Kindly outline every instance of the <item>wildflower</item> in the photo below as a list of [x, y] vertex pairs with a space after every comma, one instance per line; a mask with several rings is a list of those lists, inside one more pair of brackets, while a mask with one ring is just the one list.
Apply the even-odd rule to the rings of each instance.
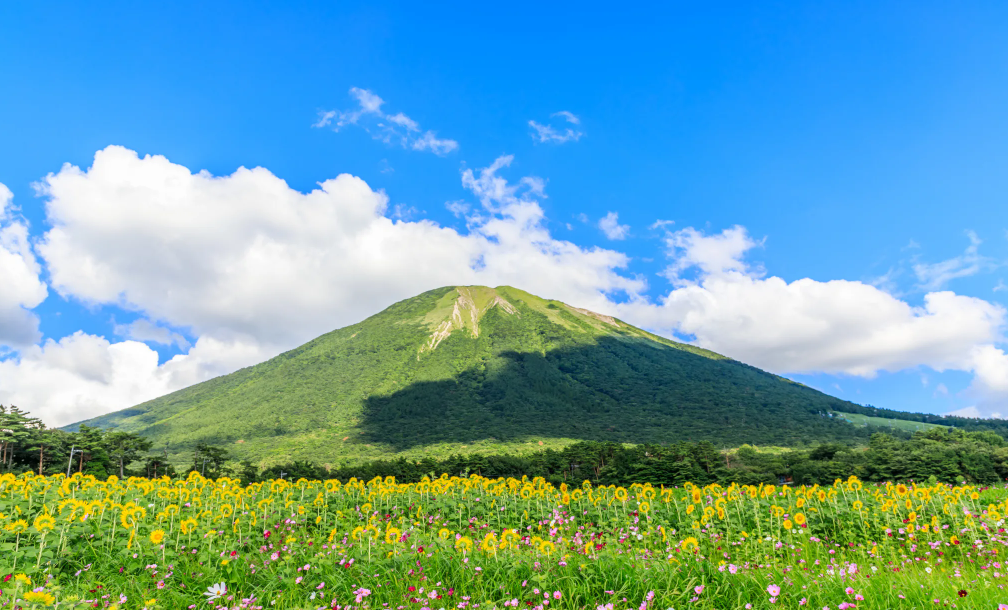
[[702, 594], [702, 593], [704, 589], [704, 585], [698, 585], [693, 588], [697, 596], [698, 595]]
[[158, 545], [162, 543], [164, 539], [165, 535], [164, 530], [159, 529], [154, 531], [150, 535], [150, 540], [152, 544]]
[[777, 597], [780, 593], [781, 590], [779, 586], [775, 584], [771, 584], [767, 587], [767, 591], [771, 597]]
[[207, 597], [207, 601], [210, 602], [217, 600], [227, 593], [227, 588], [225, 582], [221, 582], [211, 585], [203, 594]]

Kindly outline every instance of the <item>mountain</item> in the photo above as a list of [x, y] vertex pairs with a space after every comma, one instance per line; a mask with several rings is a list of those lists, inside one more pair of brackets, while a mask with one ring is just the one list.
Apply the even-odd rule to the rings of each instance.
[[235, 456], [267, 465], [303, 458], [327, 465], [394, 456], [445, 455], [452, 452], [524, 451], [566, 444], [575, 440], [608, 440], [636, 443], [709, 440], [728, 447], [746, 443], [784, 445], [865, 437], [866, 430], [824, 415], [830, 409], [850, 410], [854, 405], [698, 347], [664, 339], [613, 318], [528, 294], [512, 287], [443, 287], [400, 302], [359, 323], [336, 330], [265, 362], [81, 424], [139, 432], [179, 458], [199, 441], [225, 445]]

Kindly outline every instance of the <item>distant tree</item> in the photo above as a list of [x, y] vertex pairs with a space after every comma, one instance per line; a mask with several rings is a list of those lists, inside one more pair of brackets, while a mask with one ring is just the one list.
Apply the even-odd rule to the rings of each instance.
[[120, 478], [125, 476], [125, 467], [140, 459], [142, 453], [148, 451], [152, 445], [152, 441], [136, 434], [119, 431], [112, 431], [105, 436], [104, 444], [108, 453], [118, 464]]
[[197, 443], [194, 455], [194, 461], [193, 466], [190, 471], [198, 472], [202, 475], [211, 478], [217, 478], [222, 475], [223, 469], [228, 459], [229, 453], [226, 449], [201, 442]]

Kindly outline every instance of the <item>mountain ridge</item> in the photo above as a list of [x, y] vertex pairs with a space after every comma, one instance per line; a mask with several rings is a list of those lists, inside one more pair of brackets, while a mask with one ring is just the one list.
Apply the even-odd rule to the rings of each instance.
[[264, 362], [80, 424], [131, 431], [151, 437], [173, 455], [184, 455], [197, 442], [225, 443], [234, 455], [267, 465], [293, 459], [310, 459], [322, 464], [401, 456], [443, 455], [449, 452], [526, 451], [583, 440], [610, 440], [635, 443], [661, 443], [682, 440], [794, 445], [810, 440], [843, 440], [865, 435], [862, 429], [821, 416], [830, 409], [852, 404], [699, 347], [662, 338], [615, 318], [539, 297], [512, 287], [448, 286], [401, 301], [356, 324], [337, 329]]

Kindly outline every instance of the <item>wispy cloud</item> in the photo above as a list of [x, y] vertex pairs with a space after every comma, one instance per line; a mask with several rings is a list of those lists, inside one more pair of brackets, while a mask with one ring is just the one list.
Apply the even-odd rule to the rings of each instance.
[[420, 151], [428, 151], [440, 156], [445, 155], [457, 149], [459, 145], [455, 140], [439, 138], [433, 130], [422, 130], [418, 122], [401, 112], [387, 114], [381, 108], [386, 102], [370, 90], [353, 87], [348, 94], [357, 101], [357, 107], [345, 111], [333, 110], [319, 110], [318, 120], [312, 124], [313, 128], [331, 127], [335, 132], [348, 125], [356, 125], [364, 129], [375, 139], [390, 145], [398, 145], [405, 149]]
[[533, 130], [532, 136], [533, 140], [539, 143], [550, 143], [561, 144], [570, 141], [577, 141], [585, 134], [577, 128], [581, 122], [579, 118], [571, 112], [564, 110], [552, 114], [550, 119], [563, 119], [567, 125], [556, 126], [539, 123], [532, 119], [528, 123]]
[[176, 345], [183, 350], [187, 350], [192, 345], [180, 334], [144, 318], [140, 318], [129, 324], [118, 324], [113, 321], [113, 332], [118, 336], [137, 341], [165, 345]]
[[623, 240], [628, 236], [630, 228], [629, 225], [620, 225], [618, 219], [618, 212], [611, 211], [599, 221], [598, 226], [609, 240]]
[[954, 279], [972, 276], [983, 271], [992, 269], [997, 266], [992, 259], [980, 255], [978, 251], [979, 246], [982, 242], [974, 231], [970, 230], [965, 232], [971, 243], [961, 255], [934, 264], [918, 263], [913, 265], [913, 270], [922, 288], [926, 290], [938, 290]]

